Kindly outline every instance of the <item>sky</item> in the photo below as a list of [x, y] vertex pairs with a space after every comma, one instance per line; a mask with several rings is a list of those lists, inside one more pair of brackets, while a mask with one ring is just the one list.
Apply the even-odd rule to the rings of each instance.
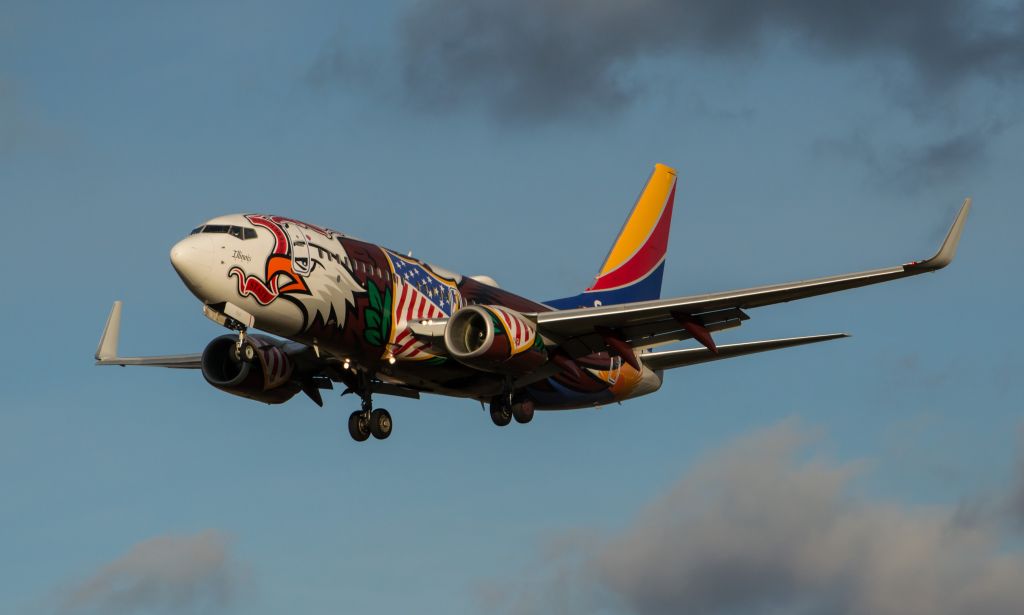
[[[1024, 443], [1019, 322], [1024, 310], [1020, 151], [1024, 151], [1024, 3], [1011, 1], [609, 1], [227, 2], [0, 2], [0, 194], [9, 264], [0, 306], [7, 352], [0, 353], [0, 613], [421, 613], [1024, 613]], [[932, 255], [966, 195], [975, 201], [955, 263], [936, 274], [757, 310], [741, 328], [718, 335], [720, 343], [842, 331], [852, 338], [673, 371], [657, 394], [597, 410], [540, 413], [530, 425], [498, 429], [473, 401], [379, 399], [393, 414], [396, 432], [386, 442], [353, 443], [344, 424], [356, 402], [331, 394], [322, 410], [300, 396], [281, 406], [266, 406], [214, 390], [194, 371], [93, 367], [93, 352], [112, 301], [125, 301], [120, 350], [127, 355], [198, 352], [221, 331], [182, 284], [167, 260], [169, 248], [199, 222], [228, 212], [278, 212], [374, 241], [466, 274], [488, 274], [512, 291], [543, 301], [586, 288], [655, 162], [677, 167], [680, 178], [662, 296], [710, 292], [894, 265]]]

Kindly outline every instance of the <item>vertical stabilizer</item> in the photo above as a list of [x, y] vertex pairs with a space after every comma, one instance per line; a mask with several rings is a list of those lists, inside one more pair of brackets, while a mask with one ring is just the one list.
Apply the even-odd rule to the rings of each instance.
[[656, 164], [654, 170], [611, 248], [593, 284], [579, 295], [546, 302], [550, 306], [560, 309], [599, 305], [608, 305], [660, 298], [662, 281], [676, 187], [676, 170], [662, 164]]

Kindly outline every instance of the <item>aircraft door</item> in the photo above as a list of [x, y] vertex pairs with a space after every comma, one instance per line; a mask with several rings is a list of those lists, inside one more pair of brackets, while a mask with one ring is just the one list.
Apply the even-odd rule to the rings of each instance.
[[292, 266], [295, 273], [301, 276], [306, 276], [311, 272], [313, 265], [310, 249], [308, 243], [310, 239], [304, 229], [295, 223], [288, 223], [287, 227], [292, 249]]

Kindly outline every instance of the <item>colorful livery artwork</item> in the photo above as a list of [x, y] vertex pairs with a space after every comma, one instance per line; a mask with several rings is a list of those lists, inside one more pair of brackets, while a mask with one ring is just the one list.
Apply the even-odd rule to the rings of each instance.
[[[617, 402], [658, 391], [666, 369], [844, 337], [841, 333], [718, 345], [714, 333], [743, 324], [749, 309], [939, 270], [952, 260], [971, 204], [966, 199], [940, 251], [932, 258], [895, 267], [735, 291], [662, 299], [661, 289], [677, 185], [676, 171], [659, 163], [653, 171], [591, 285], [579, 294], [538, 303], [508, 291], [486, 276], [464, 276], [390, 249], [289, 217], [263, 214], [240, 214], [217, 217], [200, 226], [170, 250], [172, 265], [191, 292], [202, 302], [205, 315], [235, 332], [215, 338], [202, 353], [153, 357], [121, 357], [116, 353], [121, 304], [116, 301], [96, 355], [98, 365], [146, 365], [199, 369], [208, 383], [229, 393], [270, 403], [281, 403], [301, 392], [322, 406], [322, 392], [339, 384], [361, 399], [361, 408], [349, 416], [349, 431], [354, 439], [387, 438], [392, 428], [390, 412], [372, 407], [373, 394], [415, 398], [426, 393], [473, 399], [489, 405], [491, 419], [498, 425], [530, 422], [536, 410], [584, 408]], [[699, 345], [675, 349], [662, 348], [688, 339]]]

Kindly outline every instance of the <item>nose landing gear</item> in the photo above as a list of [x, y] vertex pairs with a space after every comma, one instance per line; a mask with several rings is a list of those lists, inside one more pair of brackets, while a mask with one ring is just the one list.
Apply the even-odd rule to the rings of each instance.
[[234, 356], [237, 361], [252, 362], [256, 357], [256, 348], [254, 344], [250, 342], [246, 334], [246, 330], [243, 328], [239, 330], [238, 340], [235, 346]]

